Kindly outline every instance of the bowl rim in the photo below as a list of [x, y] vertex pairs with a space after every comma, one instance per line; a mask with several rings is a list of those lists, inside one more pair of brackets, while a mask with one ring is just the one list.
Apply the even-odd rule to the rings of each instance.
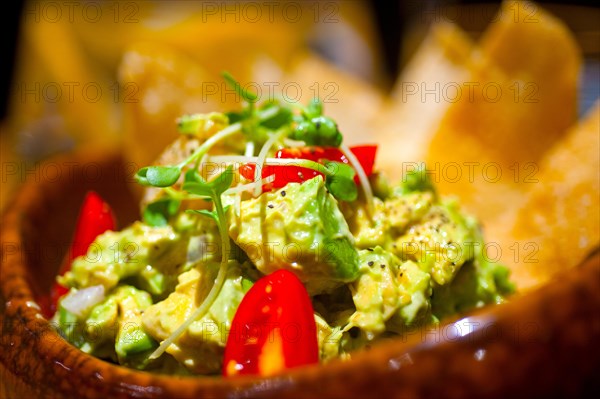
[[[170, 376], [134, 370], [107, 362], [82, 352], [60, 337], [47, 320], [41, 315], [28, 282], [26, 261], [19, 253], [5, 251], [6, 245], [16, 245], [19, 249], [25, 238], [23, 231], [30, 211], [34, 212], [41, 206], [35, 201], [49, 191], [51, 182], [43, 178], [39, 181], [27, 181], [19, 190], [2, 217], [1, 237], [2, 247], [0, 270], [0, 295], [5, 303], [0, 306], [0, 321], [3, 329], [0, 340], [0, 363], [41, 393], [48, 392], [69, 395], [76, 391], [86, 397], [120, 396], [143, 397], [198, 397], [198, 395], [244, 397], [251, 396], [302, 397], [342, 391], [348, 393], [366, 392], [376, 396], [394, 386], [398, 393], [415, 385], [418, 392], [427, 392], [428, 381], [438, 378], [439, 369], [429, 364], [438, 362], [436, 358], [448, 360], [455, 355], [466, 361], [483, 348], [493, 348], [498, 341], [498, 331], [504, 331], [505, 336], [513, 321], [528, 316], [545, 326], [558, 327], [555, 319], [552, 325], [543, 323], [539, 315], [549, 316], [539, 309], [547, 309], [546, 301], [569, 300], [574, 302], [571, 307], [581, 306], [581, 298], [577, 299], [575, 293], [586, 292], [586, 299], [593, 290], [600, 291], [600, 278], [594, 281], [600, 270], [600, 257], [597, 253], [581, 266], [557, 276], [550, 282], [525, 294], [518, 294], [506, 303], [480, 309], [444, 323], [434, 328], [428, 327], [408, 336], [375, 345], [371, 349], [356, 352], [350, 360], [334, 360], [327, 363], [297, 368], [271, 377], [255, 377], [217, 378], [210, 376]], [[123, 160], [119, 151], [101, 151], [84, 149], [55, 158], [51, 162], [69, 162], [84, 165], [88, 162], [96, 162], [105, 166]], [[519, 332], [516, 340], [543, 343], [544, 332], [537, 330]], [[27, 365], [24, 359], [27, 355], [40, 361], [36, 366]], [[73, 373], [79, 374], [77, 388], [70, 384], [69, 377]], [[474, 328], [463, 335], [459, 328], [469, 322]], [[443, 328], [456, 330], [459, 334], [439, 335]], [[357, 377], [356, 369], [369, 370], [368, 376]], [[501, 336], [499, 340], [506, 345], [507, 337]], [[497, 326], [500, 330], [490, 331], [491, 325]], [[593, 311], [600, 311], [597, 302]], [[462, 374], [455, 370], [454, 376]]]

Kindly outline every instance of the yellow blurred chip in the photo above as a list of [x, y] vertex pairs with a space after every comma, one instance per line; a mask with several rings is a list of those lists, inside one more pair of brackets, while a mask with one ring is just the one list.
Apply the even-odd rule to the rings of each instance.
[[[459, 85], [458, 95], [444, 99], [452, 102], [430, 144], [426, 160], [433, 172], [441, 193], [458, 195], [463, 204], [488, 225], [511, 204], [516, 202], [531, 180], [531, 175], [536, 173], [538, 162], [544, 154], [576, 120], [576, 108], [577, 78], [581, 61], [579, 53], [571, 36], [562, 23], [536, 7], [535, 23], [524, 17], [528, 3], [505, 2], [497, 19], [483, 36], [480, 52], [473, 53], [469, 76]], [[515, 8], [519, 18], [510, 17], [509, 11]]]
[[504, 221], [489, 229], [489, 239], [498, 241], [503, 249], [502, 261], [511, 267], [514, 279], [522, 289], [547, 281], [555, 272], [575, 266], [600, 244], [600, 181], [599, 177], [600, 165], [599, 155], [600, 141], [600, 102], [598, 102], [581, 123], [573, 128], [549, 151], [541, 162], [539, 172], [534, 177], [535, 183], [531, 185], [520, 205], [512, 204], [516, 208], [504, 217]]

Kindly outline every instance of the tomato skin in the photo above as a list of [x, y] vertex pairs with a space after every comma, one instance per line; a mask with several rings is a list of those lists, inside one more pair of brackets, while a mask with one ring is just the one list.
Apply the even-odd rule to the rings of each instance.
[[233, 319], [224, 354], [223, 376], [248, 375], [268, 376], [293, 367], [317, 363], [319, 359], [316, 327], [312, 305], [307, 292], [300, 280], [291, 271], [280, 269], [256, 282], [243, 298]]
[[[287, 183], [301, 183], [322, 174], [311, 169], [301, 167], [286, 165], [265, 165], [262, 170], [261, 177], [265, 178], [274, 174], [275, 178], [271, 183], [263, 184], [263, 191], [267, 191], [284, 187]], [[346, 157], [337, 147], [322, 147], [315, 146], [311, 147], [303, 147], [287, 148], [277, 151], [274, 157], [282, 159], [305, 159], [317, 162], [332, 161], [350, 164], [349, 160]], [[350, 148], [359, 161], [367, 176], [372, 175], [377, 147], [376, 145], [364, 145]], [[240, 167], [240, 174], [247, 180], [254, 180], [256, 164], [245, 164]], [[355, 181], [358, 185], [359, 180], [355, 175]]]
[[375, 161], [377, 149], [377, 145], [361, 145], [351, 147], [350, 149], [357, 159], [361, 165], [366, 175], [369, 176], [373, 173], [373, 169]]
[[[78, 257], [86, 254], [90, 246], [98, 236], [108, 230], [115, 230], [116, 226], [116, 219], [112, 210], [108, 204], [94, 191], [89, 191], [84, 199], [77, 221], [74, 237], [68, 252], [58, 274], [63, 275], [71, 269], [71, 265], [74, 259]], [[69, 289], [61, 285], [57, 282], [54, 282], [49, 297], [43, 297], [39, 299], [40, 304], [43, 312], [46, 317], [52, 317], [56, 311], [58, 303], [61, 297], [68, 293]]]

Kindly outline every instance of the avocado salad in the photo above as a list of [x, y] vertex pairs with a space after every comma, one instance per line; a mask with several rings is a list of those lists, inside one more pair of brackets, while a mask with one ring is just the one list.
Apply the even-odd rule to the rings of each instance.
[[[248, 319], [248, 313], [265, 314], [273, 311], [266, 305], [255, 311], [242, 303], [261, 279], [285, 270], [299, 280], [308, 300], [300, 308], [309, 312], [308, 321], [290, 320], [313, 325], [314, 344], [317, 361], [351, 357], [354, 351], [484, 305], [501, 303], [514, 289], [507, 268], [486, 258], [479, 222], [461, 211], [455, 199], [439, 196], [423, 168], [414, 168], [394, 184], [374, 168], [376, 145], [347, 147], [335, 121], [323, 114], [323, 105], [317, 98], [306, 105], [277, 100], [262, 102], [225, 72], [224, 77], [245, 103], [237, 112], [184, 115], [177, 122], [180, 136], [154, 165], [139, 169], [135, 179], [147, 188], [141, 211], [142, 219], [117, 232], [109, 225], [56, 279], [62, 290], [52, 319], [65, 339], [84, 352], [132, 368], [174, 374], [218, 375], [224, 369], [234, 318]], [[296, 290], [289, 289], [271, 317], [281, 316]], [[263, 365], [278, 363], [273, 356], [259, 358]], [[289, 345], [302, 352], [302, 340], [291, 340]], [[273, 285], [269, 285], [254, 297], [268, 296]], [[262, 351], [274, 351], [275, 344]]]

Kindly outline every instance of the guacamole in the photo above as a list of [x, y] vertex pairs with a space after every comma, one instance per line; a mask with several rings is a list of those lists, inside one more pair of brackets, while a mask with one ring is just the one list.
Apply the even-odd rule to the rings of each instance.
[[[257, 106], [253, 102], [241, 112], [225, 114], [187, 115], [179, 121], [181, 148], [191, 143], [192, 152], [178, 155], [176, 165], [155, 165], [139, 170], [137, 177], [142, 184], [155, 187], [142, 206], [143, 219], [119, 231], [109, 231], [97, 237], [85, 256], [74, 259], [70, 270], [56, 281], [70, 290], [60, 301], [54, 319], [65, 337], [83, 351], [128, 367], [178, 374], [218, 374], [223, 366], [223, 355], [234, 316], [242, 299], [259, 278], [284, 268], [301, 280], [312, 301], [320, 359], [349, 358], [354, 351], [385, 338], [400, 337], [413, 329], [489, 304], [500, 303], [513, 290], [506, 267], [486, 259], [482, 250], [484, 242], [478, 222], [461, 211], [455, 199], [438, 196], [424, 169], [413, 171], [396, 183], [388, 182], [383, 174], [374, 170], [364, 147], [346, 148], [335, 122], [323, 115], [319, 102], [293, 108], [278, 101]], [[89, 292], [90, 302], [74, 308], [73, 300]], [[166, 343], [164, 351], [155, 352], [161, 343]]]

